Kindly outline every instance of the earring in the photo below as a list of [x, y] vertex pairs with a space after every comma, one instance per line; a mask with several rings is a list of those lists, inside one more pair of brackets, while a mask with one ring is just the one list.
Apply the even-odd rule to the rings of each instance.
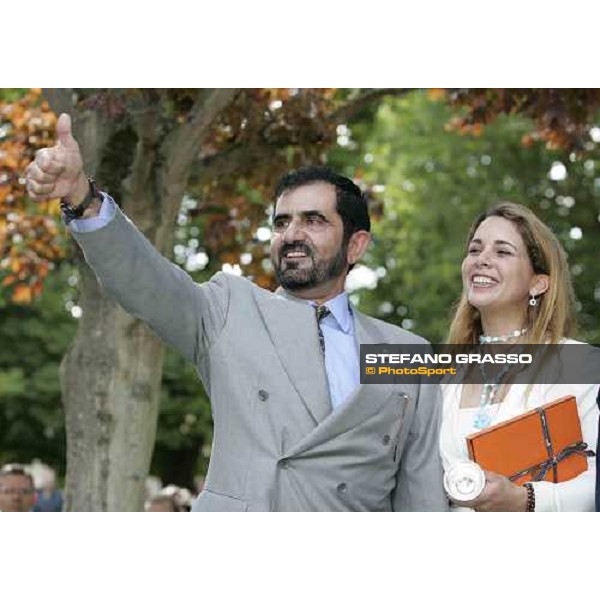
[[532, 293], [529, 301], [529, 305], [532, 307], [535, 307], [537, 304], [537, 300]]

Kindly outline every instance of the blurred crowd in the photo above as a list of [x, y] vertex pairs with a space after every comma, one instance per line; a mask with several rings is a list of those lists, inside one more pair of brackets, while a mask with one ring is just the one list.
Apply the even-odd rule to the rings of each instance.
[[[60, 512], [64, 510], [64, 498], [62, 490], [57, 486], [57, 478], [55, 470], [39, 461], [35, 461], [28, 465], [12, 463], [0, 466], [0, 512]], [[158, 477], [150, 477], [146, 480], [144, 510], [148, 512], [187, 512], [191, 510], [192, 501], [195, 495], [189, 489], [170, 484], [165, 486]], [[203, 486], [203, 479], [198, 477], [195, 483], [195, 493], [199, 493]]]
[[195, 496], [202, 491], [204, 482], [203, 478], [197, 477], [194, 481], [195, 490], [193, 492], [184, 487], [177, 486], [172, 484], [164, 486], [161, 480], [157, 477], [149, 476], [146, 481], [145, 490], [146, 494], [145, 511], [150, 512], [190, 512], [192, 503]]

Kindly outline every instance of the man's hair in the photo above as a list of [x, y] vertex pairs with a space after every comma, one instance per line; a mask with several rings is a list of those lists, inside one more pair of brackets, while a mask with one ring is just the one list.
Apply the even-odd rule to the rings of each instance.
[[279, 181], [275, 189], [274, 202], [276, 203], [282, 194], [308, 184], [321, 182], [328, 183], [334, 186], [336, 191], [336, 210], [342, 219], [344, 228], [344, 237], [346, 242], [354, 232], [362, 230], [370, 231], [371, 226], [366, 197], [355, 183], [348, 178], [338, 174], [326, 167], [318, 166], [307, 166], [287, 173]]
[[25, 466], [15, 463], [10, 464], [6, 464], [0, 468], [0, 481], [4, 478], [10, 476], [14, 476], [14, 475], [26, 477], [29, 481], [32, 489], [35, 489], [33, 478], [31, 474], [26, 470]]

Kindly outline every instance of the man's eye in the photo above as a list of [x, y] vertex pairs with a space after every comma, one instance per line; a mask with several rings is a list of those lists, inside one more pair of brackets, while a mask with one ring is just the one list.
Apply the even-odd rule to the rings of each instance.
[[284, 220], [276, 220], [274, 223], [274, 228], [277, 232], [278, 229], [279, 231], [285, 229], [287, 226], [288, 222]]
[[307, 223], [310, 224], [319, 224], [323, 223], [323, 218], [317, 215], [313, 215], [308, 217], [307, 218]]

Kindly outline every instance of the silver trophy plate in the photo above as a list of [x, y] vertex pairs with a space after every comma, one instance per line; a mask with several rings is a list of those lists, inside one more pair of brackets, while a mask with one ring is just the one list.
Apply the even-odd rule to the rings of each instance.
[[469, 501], [478, 497], [485, 487], [485, 474], [476, 462], [466, 460], [454, 463], [446, 472], [443, 479], [444, 487], [451, 499], [458, 501]]

